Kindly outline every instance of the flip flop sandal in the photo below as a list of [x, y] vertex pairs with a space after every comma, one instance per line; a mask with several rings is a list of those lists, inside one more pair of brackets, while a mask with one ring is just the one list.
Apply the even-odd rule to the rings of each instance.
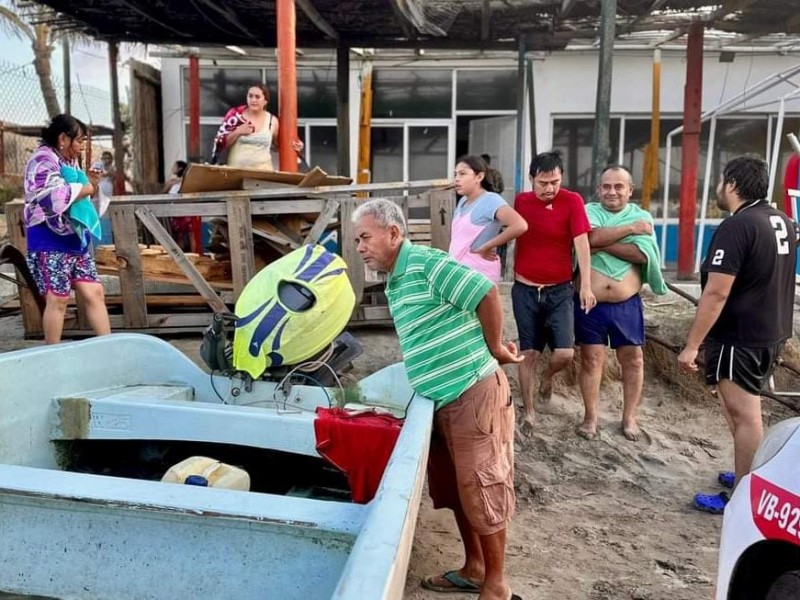
[[424, 588], [433, 591], [443, 593], [469, 593], [480, 594], [480, 586], [460, 576], [457, 570], [452, 570], [441, 575], [441, 578], [453, 585], [443, 586], [434, 582], [434, 577], [428, 577], [422, 580], [421, 585]]
[[718, 494], [695, 494], [693, 501], [693, 505], [696, 509], [713, 514], [722, 514], [729, 500], [729, 495], [725, 492], [721, 492]]
[[728, 471], [723, 471], [718, 474], [718, 481], [720, 485], [727, 488], [732, 489], [735, 483], [735, 473]]

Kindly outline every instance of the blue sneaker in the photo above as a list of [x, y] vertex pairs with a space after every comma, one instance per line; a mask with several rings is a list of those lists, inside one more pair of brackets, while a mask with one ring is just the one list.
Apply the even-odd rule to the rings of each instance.
[[735, 482], [735, 473], [728, 471], [723, 471], [718, 474], [718, 481], [720, 485], [729, 489], [733, 489]]
[[725, 507], [729, 501], [728, 493], [723, 491], [718, 494], [695, 494], [693, 501], [693, 505], [696, 509], [713, 514], [723, 514]]

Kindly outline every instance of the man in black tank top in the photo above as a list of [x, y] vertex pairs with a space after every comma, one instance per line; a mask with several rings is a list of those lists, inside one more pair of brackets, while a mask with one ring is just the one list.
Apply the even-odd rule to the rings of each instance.
[[[732, 160], [726, 165], [717, 190], [719, 207], [732, 213], [716, 231], [701, 269], [702, 295], [685, 346], [678, 359], [680, 366], [687, 371], [698, 371], [696, 359], [700, 345], [704, 339], [706, 383], [716, 387], [734, 439], [735, 483], [750, 471], [752, 460], [762, 437], [760, 393], [770, 377], [783, 342], [792, 335], [797, 239], [795, 223], [783, 213], [771, 207], [765, 199], [768, 189], [768, 172], [766, 163], [758, 157], [743, 156]], [[695, 507], [708, 510], [711, 505], [724, 507], [726, 496], [699, 496], [695, 496]]]

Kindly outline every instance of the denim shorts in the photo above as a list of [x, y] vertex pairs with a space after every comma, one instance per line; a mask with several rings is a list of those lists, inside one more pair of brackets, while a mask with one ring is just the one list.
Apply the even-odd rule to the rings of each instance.
[[517, 324], [520, 351], [531, 350], [542, 352], [546, 346], [552, 349], [574, 348], [573, 283], [569, 282], [548, 286], [533, 286], [515, 281], [511, 290], [513, 312]]

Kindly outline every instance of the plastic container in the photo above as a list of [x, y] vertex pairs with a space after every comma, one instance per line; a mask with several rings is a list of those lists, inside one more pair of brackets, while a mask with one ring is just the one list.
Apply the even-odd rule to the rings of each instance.
[[[206, 479], [208, 487], [220, 488], [245, 491], [250, 491], [250, 478], [248, 473], [243, 469], [223, 463], [211, 458], [200, 456], [195, 456], [186, 459], [171, 467], [162, 478], [162, 482], [198, 485], [199, 478]], [[187, 483], [187, 478], [191, 478]]]

